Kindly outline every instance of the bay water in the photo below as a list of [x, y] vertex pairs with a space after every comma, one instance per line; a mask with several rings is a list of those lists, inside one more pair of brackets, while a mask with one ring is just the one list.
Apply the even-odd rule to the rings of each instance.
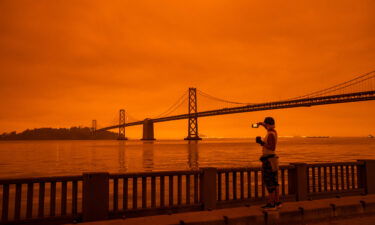
[[[210, 139], [199, 141], [169, 140], [144, 141], [134, 140], [123, 141], [111, 140], [67, 140], [45, 141], [0, 141], [0, 178], [38, 177], [68, 175], [80, 175], [84, 172], [103, 172], [118, 173], [152, 171], [179, 170], [194, 170], [203, 167], [215, 167], [219, 168], [230, 167], [239, 167], [260, 166], [259, 158], [261, 153], [261, 147], [255, 143], [254, 138], [248, 139]], [[332, 137], [330, 138], [279, 138], [277, 149], [281, 165], [297, 162], [315, 163], [320, 162], [340, 162], [355, 161], [359, 159], [375, 159], [375, 138], [357, 137]]]

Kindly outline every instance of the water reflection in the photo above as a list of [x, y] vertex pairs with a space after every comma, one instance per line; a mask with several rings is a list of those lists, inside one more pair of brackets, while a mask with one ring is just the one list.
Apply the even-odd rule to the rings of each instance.
[[119, 141], [118, 150], [118, 154], [119, 170], [120, 173], [125, 172], [128, 170], [127, 165], [128, 165], [126, 161], [127, 160], [126, 153], [126, 149], [125, 145], [126, 145], [125, 141]]
[[198, 141], [188, 141], [187, 148], [188, 146], [188, 168], [195, 170], [199, 169], [199, 158], [198, 145]]
[[61, 165], [60, 166], [61, 158], [61, 149], [60, 145], [57, 144], [55, 148], [55, 155], [56, 153], [55, 158], [55, 165], [56, 167], [60, 167]]
[[90, 148], [89, 157], [89, 169], [90, 171], [94, 171], [97, 170], [98, 166], [97, 168], [97, 153], [96, 149], [94, 145], [93, 144]]
[[154, 145], [153, 141], [144, 141], [142, 147], [143, 152], [142, 153], [142, 159], [143, 167], [144, 171], [152, 171], [154, 167]]

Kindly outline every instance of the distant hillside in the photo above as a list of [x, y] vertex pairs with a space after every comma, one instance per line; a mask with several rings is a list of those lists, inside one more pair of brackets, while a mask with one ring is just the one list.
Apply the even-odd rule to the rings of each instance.
[[0, 135], [0, 140], [80, 140], [101, 139], [116, 139], [118, 134], [108, 131], [100, 131], [95, 133], [94, 137], [90, 128], [86, 127], [83, 128], [79, 127], [73, 127], [71, 128], [39, 128], [31, 130], [28, 129], [20, 133], [13, 132], [9, 133], [4, 133]]

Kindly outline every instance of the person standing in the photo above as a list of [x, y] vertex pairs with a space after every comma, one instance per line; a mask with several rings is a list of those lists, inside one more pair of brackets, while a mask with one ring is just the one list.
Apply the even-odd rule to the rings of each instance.
[[259, 125], [264, 127], [267, 131], [267, 133], [263, 140], [260, 136], [256, 136], [256, 143], [262, 146], [262, 156], [259, 158], [262, 163], [262, 170], [263, 174], [262, 178], [267, 190], [269, 194], [267, 204], [262, 207], [263, 209], [268, 210], [275, 210], [280, 207], [282, 203], [280, 202], [279, 197], [278, 171], [278, 157], [276, 154], [277, 137], [277, 133], [275, 129], [275, 120], [271, 117], [266, 117], [263, 122], [256, 123]]

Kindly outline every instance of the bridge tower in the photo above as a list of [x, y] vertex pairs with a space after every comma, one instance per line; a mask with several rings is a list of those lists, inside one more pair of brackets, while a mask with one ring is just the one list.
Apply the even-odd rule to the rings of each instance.
[[189, 116], [188, 121], [188, 136], [184, 139], [187, 140], [201, 140], [201, 139], [198, 134], [198, 127], [197, 108], [197, 103], [196, 88], [189, 88], [188, 95], [189, 100], [188, 101], [188, 112]]
[[91, 128], [93, 135], [96, 131], [97, 129], [97, 120], [92, 120], [92, 128]]
[[96, 120], [92, 120], [92, 125], [91, 129], [92, 139], [96, 139], [96, 135], [97, 125], [97, 121]]
[[126, 136], [125, 135], [125, 126], [121, 126], [121, 125], [125, 125], [126, 120], [125, 115], [125, 111], [124, 109], [120, 109], [119, 114], [119, 127], [118, 140], [127, 140]]

